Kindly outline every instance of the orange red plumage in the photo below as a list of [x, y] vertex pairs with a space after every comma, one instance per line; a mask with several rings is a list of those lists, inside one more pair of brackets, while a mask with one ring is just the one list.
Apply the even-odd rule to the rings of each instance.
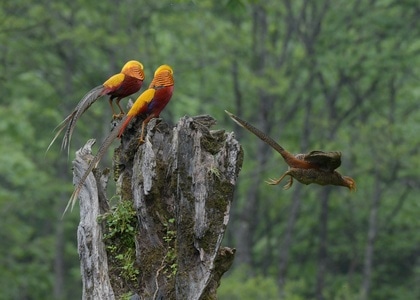
[[289, 181], [284, 187], [285, 190], [291, 187], [293, 183], [293, 178], [304, 184], [309, 184], [313, 183], [321, 185], [334, 185], [347, 187], [351, 191], [356, 190], [356, 182], [351, 177], [343, 176], [334, 169], [338, 168], [341, 164], [341, 153], [337, 151], [328, 152], [320, 151], [312, 151], [306, 154], [300, 154], [294, 155], [286, 150], [270, 137], [252, 125], [229, 112], [225, 111], [236, 123], [254, 134], [277, 151], [283, 158], [289, 167], [289, 170], [284, 173], [279, 179], [272, 179], [267, 182], [268, 184], [275, 185], [279, 184], [286, 176], [290, 177]]
[[140, 141], [143, 142], [145, 125], [153, 118], [159, 117], [160, 113], [171, 99], [174, 87], [173, 71], [171, 67], [167, 65], [162, 65], [154, 72], [154, 77], [147, 90], [140, 95], [127, 114], [127, 118], [122, 122], [123, 124], [119, 132], [118, 136], [121, 136], [133, 117], [143, 114], [147, 115], [146, 119], [143, 121], [141, 130]]
[[62, 149], [67, 148], [68, 153], [72, 135], [77, 122], [81, 115], [100, 97], [106, 95], [110, 96], [109, 101], [114, 117], [116, 116], [113, 104], [114, 99], [120, 111], [120, 115], [124, 114], [123, 110], [120, 105], [120, 100], [139, 91], [145, 78], [142, 64], [134, 59], [126, 63], [121, 70], [121, 72], [112, 76], [101, 85], [97, 86], [87, 93], [85, 95], [79, 102], [75, 108], [57, 127], [57, 132], [47, 149], [48, 150], [63, 130], [66, 128], [62, 143]]
[[173, 94], [174, 86], [173, 69], [167, 65], [162, 65], [157, 68], [154, 74], [154, 77], [148, 89], [139, 96], [131, 108], [118, 125], [114, 128], [101, 145], [96, 155], [92, 160], [76, 187], [69, 201], [63, 214], [67, 211], [69, 207], [73, 208], [79, 193], [90, 172], [95, 168], [105, 154], [107, 150], [115, 139], [121, 136], [132, 119], [138, 116], [145, 116], [145, 118], [142, 122], [142, 127], [140, 137], [140, 142], [144, 142], [144, 129], [148, 122], [153, 118], [159, 117], [161, 112], [169, 102]]

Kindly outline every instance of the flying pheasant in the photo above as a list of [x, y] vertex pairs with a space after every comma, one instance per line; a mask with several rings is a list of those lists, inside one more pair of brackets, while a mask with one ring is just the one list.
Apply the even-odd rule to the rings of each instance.
[[351, 177], [343, 176], [335, 170], [341, 165], [341, 152], [336, 152], [312, 151], [306, 154], [300, 154], [294, 155], [289, 152], [267, 135], [252, 125], [229, 112], [225, 111], [230, 117], [236, 123], [254, 134], [281, 154], [286, 163], [288, 164], [289, 168], [279, 179], [270, 179], [267, 183], [271, 185], [277, 185], [287, 176], [291, 176], [288, 182], [284, 187], [284, 189], [289, 189], [293, 183], [293, 179], [307, 185], [313, 183], [321, 185], [334, 185], [347, 187], [352, 191], [356, 190], [356, 183]]

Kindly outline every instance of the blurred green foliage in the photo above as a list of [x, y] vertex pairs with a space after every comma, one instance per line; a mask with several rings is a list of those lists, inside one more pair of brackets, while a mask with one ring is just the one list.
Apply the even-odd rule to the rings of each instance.
[[[278, 155], [251, 135], [237, 128], [224, 113], [225, 108], [257, 125], [293, 152], [321, 149], [343, 151], [343, 164], [340, 171], [357, 179], [358, 191], [352, 194], [337, 187], [329, 193], [327, 233], [327, 260], [322, 294], [325, 299], [357, 299], [367, 278], [364, 272], [369, 227], [376, 225], [369, 299], [418, 299], [420, 295], [420, 226], [418, 197], [420, 186], [420, 85], [420, 45], [419, 6], [417, 1], [319, 1], [231, 0], [216, 2], [207, 0], [149, 1], [121, 0], [117, 5], [111, 1], [41, 1], [5, 0], [0, 5], [0, 184], [0, 272], [0, 299], [77, 299], [81, 297], [80, 275], [76, 244], [77, 211], [60, 219], [72, 189], [71, 159], [59, 151], [59, 143], [45, 154], [55, 127], [85, 93], [118, 71], [127, 60], [138, 59], [145, 65], [146, 85], [150, 82], [154, 69], [163, 62], [172, 65], [176, 74], [174, 97], [160, 117], [172, 125], [183, 115], [212, 114], [219, 122], [217, 127], [234, 130], [245, 150], [245, 161], [240, 176], [225, 245], [239, 248], [232, 271], [223, 277], [219, 293], [220, 299], [317, 299], [315, 288], [320, 265], [318, 257], [322, 187], [294, 185], [290, 191], [264, 185], [264, 179], [280, 176], [286, 168]], [[108, 104], [100, 100], [79, 120], [72, 144], [72, 152], [82, 146], [89, 137], [102, 140], [109, 130], [110, 114]], [[284, 238], [295, 199], [300, 199], [290, 243]], [[285, 271], [280, 272], [281, 250], [289, 249]], [[243, 228], [247, 228], [248, 247], [241, 242]], [[378, 213], [375, 219], [370, 218], [374, 205]], [[111, 166], [109, 158], [101, 164]]]

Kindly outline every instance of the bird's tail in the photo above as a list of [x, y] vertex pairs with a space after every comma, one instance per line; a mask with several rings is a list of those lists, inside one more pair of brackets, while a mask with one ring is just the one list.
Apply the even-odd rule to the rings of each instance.
[[263, 141], [269, 145], [279, 153], [283, 158], [286, 163], [291, 167], [309, 169], [315, 167], [311, 163], [304, 160], [296, 157], [281, 146], [270, 137], [249, 123], [243, 120], [229, 112], [225, 110], [225, 111], [231, 118], [235, 122], [242, 127], [253, 133]]
[[127, 117], [124, 117], [120, 123], [113, 129], [100, 146], [96, 155], [89, 164], [87, 169], [85, 171], [72, 194], [66, 207], [63, 213], [63, 216], [70, 207], [71, 212], [75, 204], [78, 196], [88, 176], [92, 170], [96, 167], [103, 157], [112, 143], [118, 136], [121, 129], [124, 124], [124, 121], [126, 121]]
[[225, 110], [225, 111], [234, 122], [251, 132], [273, 148], [283, 156], [283, 154], [286, 150], [276, 142], [270, 137], [252, 125], [246, 121], [243, 120], [231, 113]]
[[129, 123], [133, 117], [132, 115], [128, 115], [120, 122], [121, 126], [118, 132], [118, 137], [121, 137]]
[[[69, 154], [71, 137], [77, 122], [80, 116], [102, 95], [104, 87], [101, 85], [94, 88], [85, 95], [79, 102], [74, 110], [65, 120], [68, 125], [63, 138], [61, 149], [67, 148], [67, 152], [69, 156]], [[58, 134], [62, 131], [62, 127], [58, 133]]]
[[53, 131], [56, 131], [56, 133], [54, 137], [47, 148], [46, 152], [48, 152], [50, 148], [58, 137], [74, 116], [76, 112], [77, 111], [74, 111], [69, 115], [59, 124], [55, 127]]

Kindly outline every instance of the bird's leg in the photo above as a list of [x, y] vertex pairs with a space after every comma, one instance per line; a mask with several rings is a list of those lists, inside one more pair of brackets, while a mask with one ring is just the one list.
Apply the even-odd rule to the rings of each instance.
[[111, 108], [113, 115], [113, 119], [117, 119], [117, 114], [116, 116], [115, 111], [113, 105], [113, 101], [111, 97], [109, 99], [109, 104]]
[[293, 177], [289, 174], [290, 175], [288, 183], [285, 185], [283, 187], [284, 190], [288, 190], [293, 184]]
[[116, 118], [120, 118], [124, 116], [125, 114], [121, 106], [120, 105], [121, 98], [118, 98], [116, 101], [116, 103], [118, 107], [120, 110], [120, 114], [117, 115]]
[[113, 104], [113, 100], [110, 96], [109, 100], [109, 102], [113, 115], [113, 119], [120, 119], [124, 116], [124, 112], [119, 103], [121, 99], [122, 98], [118, 98], [116, 101], [116, 103], [119, 109], [120, 109], [120, 113], [116, 115]]
[[[289, 171], [287, 171], [278, 179], [270, 179], [265, 183], [272, 185], [276, 185], [280, 183], [286, 176], [292, 176], [289, 173]], [[290, 188], [293, 182], [291, 179], [285, 187], [285, 189], [286, 189]]]
[[142, 123], [141, 134], [139, 139], [139, 143], [141, 144], [145, 142], [144, 139], [144, 131], [145, 127], [149, 122], [151, 119], [155, 117], [153, 114], [149, 115]]

